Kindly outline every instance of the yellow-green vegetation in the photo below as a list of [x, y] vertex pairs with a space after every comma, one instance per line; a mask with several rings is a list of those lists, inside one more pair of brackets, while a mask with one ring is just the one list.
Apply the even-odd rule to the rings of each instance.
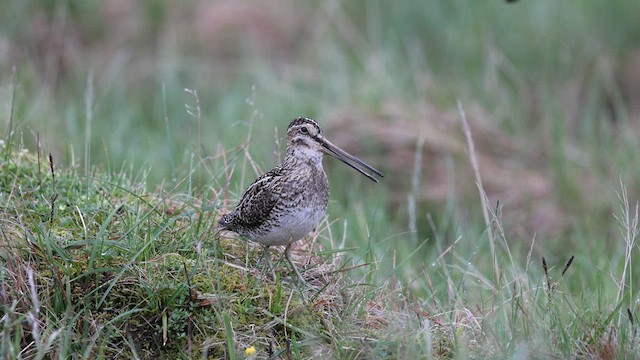
[[[341, 359], [486, 358], [638, 358], [639, 256], [637, 202], [640, 197], [640, 52], [639, 1], [614, 0], [424, 1], [158, 1], [24, 0], [0, 2], [0, 322], [0, 358], [337, 358]], [[262, 262], [262, 247], [213, 231], [219, 214], [231, 210], [247, 185], [259, 174], [275, 165], [284, 151], [283, 130], [296, 115], [316, 118], [332, 141], [384, 172], [384, 180], [374, 185], [337, 161], [324, 161], [332, 190], [328, 214], [318, 231], [296, 245], [293, 255], [309, 284], [296, 286], [280, 253], [275, 254], [275, 280]]]
[[[349, 338], [357, 333], [365, 345], [367, 336], [377, 340], [379, 331], [355, 325], [354, 321], [366, 323], [380, 316], [371, 312], [365, 299], [375, 300], [375, 295], [342, 275], [334, 265], [315, 255], [305, 255], [307, 284], [298, 287], [291, 281], [286, 268], [278, 265], [276, 280], [260, 272], [259, 255], [263, 251], [243, 241], [217, 237], [214, 233], [218, 203], [209, 204], [201, 199], [158, 197], [140, 192], [144, 185], [130, 183], [124, 175], [112, 177], [96, 171], [90, 179], [83, 179], [75, 170], [49, 166], [52, 159], [22, 150], [6, 154], [0, 166], [3, 199], [2, 280], [3, 317], [2, 352], [7, 357], [28, 357], [46, 354], [81, 354], [85, 357], [135, 357], [150, 358], [174, 356], [224, 358], [239, 349], [260, 345], [263, 355], [269, 345], [271, 353], [352, 352], [356, 350], [339, 349], [334, 337]], [[225, 330], [225, 321], [232, 328]], [[225, 345], [229, 340], [233, 350]]]

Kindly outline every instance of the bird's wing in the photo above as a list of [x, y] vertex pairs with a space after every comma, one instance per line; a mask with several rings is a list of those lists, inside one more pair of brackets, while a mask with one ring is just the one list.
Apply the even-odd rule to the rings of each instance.
[[278, 167], [261, 176], [257, 179], [248, 187], [237, 206], [236, 211], [236, 223], [241, 226], [248, 227], [252, 227], [257, 226], [267, 219], [277, 202], [277, 198], [273, 191], [274, 186], [278, 183], [281, 176], [281, 169]]

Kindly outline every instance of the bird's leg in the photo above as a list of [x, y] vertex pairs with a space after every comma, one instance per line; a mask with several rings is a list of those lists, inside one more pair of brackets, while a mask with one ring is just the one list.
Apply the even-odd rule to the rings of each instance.
[[300, 281], [300, 284], [305, 284], [305, 280], [304, 279], [293, 262], [290, 256], [290, 248], [292, 244], [293, 243], [290, 243], [286, 246], [285, 251], [285, 257], [293, 269], [297, 276]]
[[276, 277], [275, 272], [273, 265], [271, 261], [271, 257], [269, 247], [268, 245], [263, 245], [264, 252], [263, 254], [263, 258], [269, 271], [270, 271], [274, 281], [275, 281]]

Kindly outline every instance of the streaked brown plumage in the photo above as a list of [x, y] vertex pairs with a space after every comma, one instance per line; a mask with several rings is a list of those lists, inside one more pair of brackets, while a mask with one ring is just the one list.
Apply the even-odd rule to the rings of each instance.
[[258, 178], [248, 187], [234, 211], [221, 217], [218, 224], [218, 229], [233, 231], [250, 240], [268, 247], [274, 245], [286, 245], [285, 254], [297, 275], [302, 280], [301, 276], [289, 257], [289, 246], [313, 230], [321, 221], [326, 211], [329, 195], [329, 184], [322, 165], [323, 154], [328, 154], [336, 157], [372, 180], [378, 182], [376, 176], [383, 177], [382, 173], [342, 150], [325, 139], [321, 129], [314, 120], [307, 118], [296, 118], [289, 125], [287, 131], [287, 152], [281, 164]]

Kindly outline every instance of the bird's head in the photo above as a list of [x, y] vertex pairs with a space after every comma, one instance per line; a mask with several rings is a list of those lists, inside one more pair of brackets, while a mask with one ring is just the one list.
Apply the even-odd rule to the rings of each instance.
[[300, 117], [293, 120], [289, 125], [287, 131], [287, 149], [290, 150], [302, 152], [309, 157], [315, 157], [321, 159], [323, 154], [327, 154], [337, 158], [373, 181], [378, 182], [376, 176], [383, 177], [382, 173], [359, 159], [336, 146], [324, 137], [322, 130], [318, 124], [311, 118]]

